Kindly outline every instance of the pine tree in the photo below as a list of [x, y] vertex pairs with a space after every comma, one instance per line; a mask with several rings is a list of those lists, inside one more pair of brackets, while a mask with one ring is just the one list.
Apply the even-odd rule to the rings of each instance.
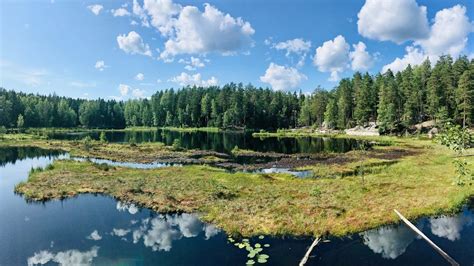
[[460, 118], [461, 118], [463, 127], [472, 126], [474, 122], [473, 118], [474, 100], [474, 70], [466, 70], [461, 76], [458, 83], [458, 87], [456, 91], [456, 97]]
[[397, 104], [398, 102], [397, 96], [398, 98], [397, 86], [392, 72], [389, 69], [384, 76], [384, 82], [380, 90], [378, 112], [378, 118], [379, 130], [381, 133], [390, 132], [396, 131], [398, 127], [398, 122], [399, 118], [398, 111], [399, 109]]
[[324, 122], [328, 128], [333, 129], [336, 127], [338, 119], [338, 113], [336, 101], [337, 100], [332, 97], [331, 97], [328, 102], [324, 116], [325, 117]]

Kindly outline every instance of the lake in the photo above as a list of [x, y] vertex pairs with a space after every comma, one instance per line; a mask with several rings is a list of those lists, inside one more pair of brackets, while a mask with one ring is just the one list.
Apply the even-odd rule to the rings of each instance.
[[[44, 203], [29, 203], [22, 197], [13, 193], [14, 185], [27, 179], [29, 170], [33, 167], [44, 167], [57, 159], [68, 158], [67, 154], [33, 148], [1, 148], [0, 156], [0, 265], [75, 265], [79, 264], [92, 265], [244, 265], [247, 260], [247, 253], [227, 241], [227, 235], [212, 225], [201, 222], [196, 214], [172, 214], [164, 215], [130, 204], [119, 202], [106, 196], [88, 194], [61, 201], [52, 201]], [[315, 249], [307, 265], [447, 265], [444, 259], [431, 248], [424, 240], [419, 240], [404, 224], [383, 227], [342, 238], [330, 238], [328, 242], [322, 242]], [[462, 212], [454, 216], [429, 217], [418, 220], [414, 223], [429, 237], [462, 265], [472, 265], [474, 261], [474, 212], [466, 207]], [[297, 265], [313, 240], [305, 237], [266, 237], [262, 240], [255, 238], [250, 239], [251, 243], [271, 244], [263, 251], [270, 256], [268, 265]]]
[[[340, 152], [346, 152], [356, 148], [361, 141], [356, 139], [346, 138], [307, 137], [295, 138], [254, 138], [251, 133], [205, 132], [181, 132], [158, 129], [155, 131], [109, 131], [105, 132], [106, 137], [109, 142], [134, 142], [138, 143], [143, 142], [161, 142], [167, 145], [172, 145], [175, 139], [179, 139], [182, 147], [188, 149], [212, 150], [217, 152], [230, 153], [236, 146], [242, 149], [247, 149], [262, 152], [271, 152], [291, 154], [298, 153]], [[89, 132], [59, 133], [49, 133], [47, 138], [62, 140], [81, 140], [89, 135], [92, 139], [99, 140], [100, 131], [87, 131]]]

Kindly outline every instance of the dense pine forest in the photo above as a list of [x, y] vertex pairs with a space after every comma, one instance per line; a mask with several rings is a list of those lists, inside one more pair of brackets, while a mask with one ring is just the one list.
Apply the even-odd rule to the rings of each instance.
[[352, 78], [342, 79], [333, 90], [318, 88], [310, 96], [300, 93], [275, 91], [247, 85], [230, 83], [221, 87], [186, 87], [178, 90], [170, 89], [156, 92], [151, 98], [125, 101], [73, 99], [54, 95], [46, 96], [22, 93], [0, 89], [0, 125], [8, 128], [47, 127], [123, 128], [127, 126], [141, 126], [206, 127], [268, 129], [289, 128], [301, 126], [323, 126], [335, 129], [343, 129], [376, 121], [382, 133], [399, 132], [425, 120], [449, 121], [466, 126], [474, 126], [474, 60], [469, 61], [465, 55], [454, 60], [449, 56], [442, 56], [433, 67], [428, 59], [419, 66], [409, 67], [396, 74], [389, 70], [384, 73], [373, 76], [367, 73], [355, 73]]

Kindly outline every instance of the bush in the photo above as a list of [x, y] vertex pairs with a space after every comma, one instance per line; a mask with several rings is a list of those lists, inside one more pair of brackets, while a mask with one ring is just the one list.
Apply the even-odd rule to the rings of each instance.
[[87, 151], [91, 150], [89, 149], [92, 148], [92, 140], [90, 136], [86, 136], [83, 140], [82, 143], [83, 141], [83, 148]]
[[180, 139], [174, 139], [174, 140], [172, 144], [172, 148], [173, 150], [178, 151], [182, 150], [182, 147]]
[[101, 143], [107, 143], [108, 141], [106, 137], [106, 135], [104, 131], [103, 130], [100, 134], [100, 137], [99, 138]]

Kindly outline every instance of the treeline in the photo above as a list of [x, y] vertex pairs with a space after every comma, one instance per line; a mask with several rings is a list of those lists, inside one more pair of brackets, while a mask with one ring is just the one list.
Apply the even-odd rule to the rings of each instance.
[[309, 97], [304, 99], [299, 117], [299, 123], [306, 126], [313, 125], [339, 129], [349, 128], [358, 125], [366, 125], [370, 122], [377, 122], [380, 132], [400, 132], [426, 120], [435, 120], [439, 122], [452, 122], [467, 126], [474, 126], [474, 60], [469, 61], [466, 56], [462, 56], [453, 62], [453, 58], [449, 56], [442, 56], [432, 68], [429, 59], [419, 66], [413, 67], [409, 66], [404, 70], [395, 74], [389, 70], [384, 73], [373, 76], [367, 74], [355, 73], [352, 78], [342, 79], [337, 87], [331, 91], [318, 89]]
[[381, 132], [399, 132], [420, 122], [432, 119], [443, 122], [449, 121], [467, 126], [474, 126], [474, 60], [469, 61], [464, 55], [455, 60], [449, 56], [442, 56], [434, 66], [427, 60], [421, 65], [414, 67], [409, 66], [404, 70], [395, 74], [389, 70], [384, 73], [373, 76], [367, 74], [355, 73], [352, 78], [342, 79], [336, 87], [329, 91], [318, 87], [310, 96], [299, 93], [283, 92], [231, 83], [221, 87], [186, 87], [179, 90], [170, 89], [157, 92], [148, 99], [130, 100], [125, 102], [100, 99], [96, 100], [74, 99], [54, 95], [46, 96], [22, 93], [0, 89], [0, 126], [11, 127], [76, 127], [80, 126], [92, 128], [122, 128], [129, 126], [217, 127], [222, 128], [242, 127], [254, 129], [267, 129], [288, 128], [300, 126], [313, 126], [340, 129], [377, 122]]

